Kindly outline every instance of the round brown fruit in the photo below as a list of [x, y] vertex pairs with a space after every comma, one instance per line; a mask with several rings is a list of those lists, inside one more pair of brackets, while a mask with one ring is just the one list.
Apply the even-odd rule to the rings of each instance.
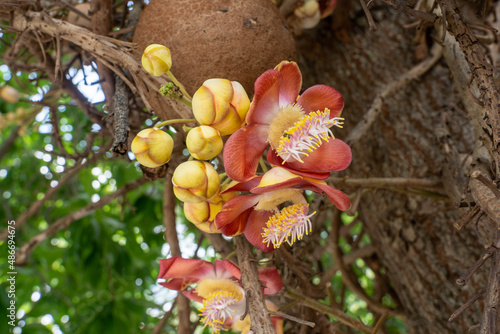
[[[281, 60], [294, 60], [296, 56], [294, 39], [275, 5], [269, 0], [219, 0], [203, 1], [181, 0], [152, 0], [142, 13], [133, 38], [141, 54], [148, 45], [153, 43], [165, 45], [172, 51], [172, 65], [171, 70], [192, 96], [205, 80], [212, 78], [223, 78], [240, 82], [247, 92], [249, 96], [253, 96], [254, 84], [257, 77], [267, 70], [274, 68]], [[165, 106], [158, 97], [150, 94], [148, 100], [160, 118], [165, 118], [167, 113]]]

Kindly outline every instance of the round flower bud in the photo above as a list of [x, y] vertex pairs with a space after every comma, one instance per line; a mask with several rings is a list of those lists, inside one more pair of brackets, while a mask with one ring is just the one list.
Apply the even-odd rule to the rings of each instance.
[[188, 132], [186, 140], [186, 144], [187, 148], [193, 157], [200, 160], [209, 160], [213, 158], [219, 154], [222, 150], [223, 146], [223, 142], [220, 133], [215, 129], [209, 126], [203, 125], [192, 129]]
[[[215, 224], [214, 223], [215, 216], [219, 213], [222, 208], [223, 204], [232, 198], [238, 195], [237, 191], [230, 192], [222, 194], [222, 201], [217, 204], [212, 204], [206, 201], [198, 203], [184, 203], [184, 212], [186, 219], [195, 225], [199, 229], [205, 232], [210, 233], [220, 233]], [[220, 189], [223, 190], [224, 188]]]
[[19, 92], [14, 88], [10, 86], [7, 85], [1, 88], [0, 89], [0, 98], [9, 103], [14, 103], [18, 102], [19, 98]]
[[208, 201], [214, 204], [218, 204], [222, 199], [219, 193], [220, 181], [219, 176], [214, 168], [210, 163], [195, 160], [182, 163], [176, 168], [173, 174], [172, 180], [174, 188], [174, 195], [180, 200], [186, 203], [198, 203]]
[[209, 79], [195, 92], [192, 102], [193, 113], [197, 121], [202, 125], [208, 125], [218, 130], [221, 135], [228, 135], [233, 133], [240, 128], [244, 124], [246, 115], [250, 106], [250, 101], [242, 85], [235, 81], [230, 81], [226, 79]]
[[295, 16], [302, 20], [301, 24], [303, 29], [310, 29], [316, 26], [319, 22], [321, 18], [320, 5], [316, 0], [305, 0], [301, 6], [297, 7], [294, 11]]
[[199, 229], [205, 232], [210, 233], [221, 233], [215, 226], [214, 221], [216, 215], [222, 208], [223, 203], [221, 202], [218, 204], [212, 204], [206, 201], [198, 203], [184, 203], [184, 212], [186, 219], [195, 225]]
[[169, 71], [172, 65], [171, 54], [170, 50], [166, 47], [162, 45], [158, 44], [150, 44], [145, 50], [142, 56], [142, 64], [145, 70], [149, 73], [155, 76], [160, 76]]
[[154, 168], [161, 166], [169, 161], [173, 150], [173, 140], [169, 134], [162, 130], [155, 128], [148, 128], [139, 132], [132, 142], [131, 146], [131, 150], [141, 164], [147, 167]]

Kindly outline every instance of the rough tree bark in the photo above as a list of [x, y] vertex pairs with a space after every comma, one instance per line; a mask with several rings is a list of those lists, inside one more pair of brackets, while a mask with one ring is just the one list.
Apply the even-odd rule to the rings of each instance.
[[[455, 286], [455, 280], [480, 257], [482, 247], [471, 228], [458, 232], [453, 226], [460, 212], [454, 208], [452, 200], [438, 200], [425, 196], [380, 189], [368, 192], [360, 199], [359, 214], [386, 269], [407, 316], [407, 325], [411, 333], [466, 333], [471, 326], [479, 323], [483, 304], [481, 299], [452, 323], [448, 322], [450, 315], [485, 286], [487, 269], [482, 267], [465, 287]], [[346, 172], [349, 177], [402, 177], [441, 180], [447, 189], [464, 191], [465, 172], [459, 164], [472, 152], [474, 145], [473, 125], [466, 113], [445, 62], [441, 61], [419, 80], [402, 87], [393, 95], [383, 101], [382, 112], [366, 135], [353, 145], [353, 162]], [[386, 7], [371, 9], [378, 26], [376, 31], [369, 31], [366, 17], [361, 10], [351, 12], [353, 21], [343, 20], [345, 25], [335, 32], [326, 24], [298, 38], [299, 62], [304, 75], [304, 88], [321, 82], [335, 87], [343, 94], [346, 104], [343, 115], [346, 119], [345, 132], [354, 127], [382, 89], [417, 64], [415, 46], [412, 42], [416, 32], [402, 27], [411, 21], [408, 16]], [[444, 147], [452, 148], [451, 160], [444, 153]]]

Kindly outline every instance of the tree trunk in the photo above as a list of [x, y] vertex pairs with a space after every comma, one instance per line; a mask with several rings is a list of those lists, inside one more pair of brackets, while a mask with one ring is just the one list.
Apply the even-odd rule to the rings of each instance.
[[[488, 268], [482, 267], [462, 289], [454, 283], [480, 256], [482, 248], [471, 228], [459, 232], [453, 225], [461, 212], [452, 205], [465, 190], [465, 172], [459, 164], [472, 152], [474, 145], [474, 130], [472, 122], [465, 111], [446, 63], [442, 60], [418, 80], [398, 88], [394, 94], [383, 100], [382, 110], [375, 122], [361, 139], [352, 145], [353, 162], [345, 174], [351, 177], [399, 177], [433, 179], [441, 179], [448, 193], [449, 199], [438, 198], [432, 193], [414, 194], [395, 190], [373, 189], [362, 197], [358, 210], [359, 214], [396, 291], [407, 316], [407, 323], [410, 333], [466, 333], [471, 326], [479, 323], [483, 305], [481, 299], [452, 323], [447, 323], [450, 315], [485, 286]], [[416, 29], [406, 29], [402, 26], [411, 22], [409, 17], [386, 6], [370, 10], [377, 21], [377, 31], [370, 31], [364, 13], [359, 9], [350, 23], [339, 11], [332, 20], [336, 25], [345, 24], [338, 29], [321, 26], [297, 39], [300, 66], [304, 75], [304, 88], [320, 83], [331, 85], [341, 92], [345, 100], [344, 116], [346, 123], [341, 138], [353, 128], [370, 107], [377, 94], [389, 84], [418, 64], [416, 48], [412, 41]]]

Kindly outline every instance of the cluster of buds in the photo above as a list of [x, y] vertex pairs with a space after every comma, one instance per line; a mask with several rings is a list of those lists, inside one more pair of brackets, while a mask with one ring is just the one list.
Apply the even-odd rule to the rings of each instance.
[[223, 148], [223, 136], [230, 135], [242, 127], [250, 105], [250, 101], [242, 85], [238, 82], [225, 79], [211, 79], [204, 82], [191, 99], [183, 87], [175, 78], [170, 71], [172, 64], [171, 53], [169, 49], [162, 45], [154, 44], [146, 48], [142, 57], [142, 63], [145, 70], [155, 76], [167, 75], [173, 80], [160, 88], [162, 95], [177, 98], [192, 108], [195, 119], [168, 120], [157, 125], [153, 128], [142, 130], [133, 140], [131, 148], [137, 159], [144, 166], [153, 168], [161, 166], [169, 161], [172, 153], [173, 141], [169, 134], [159, 128], [168, 124], [194, 122], [200, 125], [189, 129], [186, 138], [186, 147], [193, 158], [198, 160], [187, 161], [177, 167], [173, 175], [174, 193], [177, 198], [184, 203], [185, 217], [202, 231], [214, 233], [219, 232], [214, 223], [215, 216], [221, 209], [225, 202], [234, 197], [236, 193], [230, 193], [221, 194], [221, 180], [214, 167], [208, 162], [218, 156]]
[[[302, 76], [296, 63], [284, 61], [261, 75], [255, 82], [255, 93], [251, 103], [243, 87], [237, 82], [221, 79], [207, 79], [191, 99], [169, 70], [172, 65], [170, 51], [162, 46], [154, 45], [147, 48], [143, 57], [144, 68], [153, 75], [168, 74], [173, 81], [162, 88], [164, 95], [180, 99], [192, 108], [194, 119], [170, 120], [160, 123], [154, 128], [141, 131], [132, 143], [132, 150], [140, 163], [149, 167], [155, 167], [167, 162], [172, 154], [173, 139], [159, 127], [174, 123], [198, 123], [196, 127], [187, 129], [186, 146], [191, 155], [189, 160], [178, 165], [173, 174], [172, 180], [174, 195], [182, 202], [185, 217], [199, 229], [208, 233], [221, 233], [229, 237], [242, 234], [258, 249], [269, 252], [286, 244], [291, 246], [310, 232], [313, 226], [311, 219], [315, 212], [309, 212], [309, 205], [303, 193], [308, 190], [325, 195], [332, 204], [345, 212], [351, 205], [349, 196], [325, 183], [331, 172], [344, 170], [351, 162], [350, 146], [333, 136], [332, 127], [342, 128], [343, 120], [340, 116], [344, 105], [342, 97], [334, 88], [323, 85], [312, 86], [300, 95]], [[159, 278], [166, 279], [165, 288], [181, 290], [191, 284], [197, 284], [197, 288], [183, 292], [189, 298], [202, 302], [202, 321], [216, 332], [230, 328], [247, 333], [250, 329], [250, 319], [245, 323], [234, 320], [233, 313], [238, 314], [246, 300], [239, 281], [239, 270], [229, 262], [217, 262], [213, 265], [201, 260], [170, 258], [161, 262], [162, 267]], [[224, 172], [219, 175], [211, 161], [222, 152]], [[304, 13], [319, 11], [318, 3], [304, 2]], [[270, 284], [263, 275], [261, 282]], [[275, 279], [277, 271], [271, 267]]]

